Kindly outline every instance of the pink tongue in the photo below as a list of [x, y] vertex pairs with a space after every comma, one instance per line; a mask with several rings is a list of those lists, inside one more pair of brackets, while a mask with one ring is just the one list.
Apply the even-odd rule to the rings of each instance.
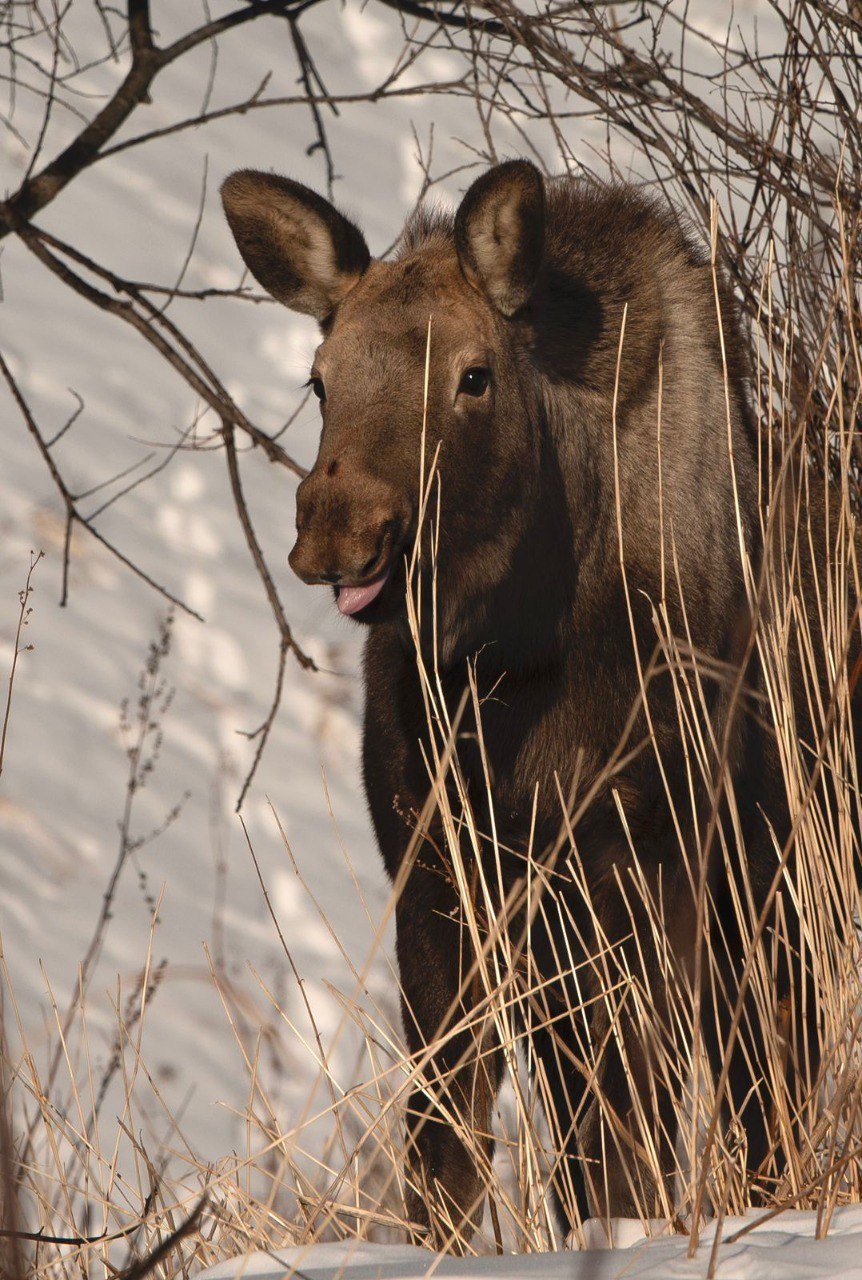
[[363, 586], [343, 587], [339, 589], [337, 599], [337, 606], [340, 612], [345, 615], [352, 615], [364, 608], [376, 598], [389, 577], [388, 568], [379, 578]]

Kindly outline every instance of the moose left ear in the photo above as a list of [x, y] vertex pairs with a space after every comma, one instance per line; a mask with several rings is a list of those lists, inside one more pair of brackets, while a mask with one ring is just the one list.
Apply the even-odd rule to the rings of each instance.
[[511, 316], [528, 301], [532, 293], [544, 252], [545, 200], [543, 180], [537, 168], [528, 161], [516, 160], [498, 165], [483, 174], [468, 190], [457, 212], [455, 222], [455, 244], [461, 268], [468, 281], [485, 294], [503, 315]]
[[300, 183], [272, 174], [241, 169], [228, 177], [221, 188], [224, 210], [241, 254], [254, 277], [276, 299], [292, 309], [315, 317], [321, 325], [326, 325], [339, 304], [365, 271], [371, 258], [362, 233], [328, 201]]

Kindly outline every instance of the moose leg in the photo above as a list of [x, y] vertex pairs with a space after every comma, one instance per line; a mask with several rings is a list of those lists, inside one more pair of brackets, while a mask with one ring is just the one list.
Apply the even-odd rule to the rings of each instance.
[[695, 916], [690, 885], [681, 860], [672, 868], [643, 859], [637, 877], [622, 869], [615, 889], [606, 889], [599, 906], [600, 933], [593, 941], [590, 1040], [593, 1096], [579, 1130], [580, 1149], [590, 1208], [599, 1217], [671, 1216], [674, 1204], [675, 1149], [682, 1079], [672, 1006], [671, 986], [685, 984], [691, 972], [695, 940]]
[[656, 1061], [654, 1013], [649, 1015], [646, 1027], [638, 1016], [621, 1009], [612, 1017], [603, 1011], [594, 1017], [591, 1029], [594, 1048], [601, 1056], [592, 1099], [580, 1131], [581, 1153], [592, 1213], [601, 1217], [669, 1217], [673, 1214], [675, 1162], [674, 1158], [679, 1092]]
[[476, 987], [471, 948], [460, 919], [456, 894], [443, 878], [418, 866], [412, 871], [396, 909], [397, 943], [406, 1038], [418, 1070], [417, 1083], [409, 1099], [407, 1129], [408, 1161], [407, 1213], [410, 1220], [429, 1228], [436, 1243], [463, 1248], [481, 1222], [488, 1167], [494, 1148], [490, 1134], [492, 1104], [500, 1083], [501, 1055], [490, 1023], [470, 1018]]
[[[726, 1082], [721, 1100], [723, 1120], [737, 1125], [745, 1143], [745, 1171], [754, 1203], [771, 1202], [775, 1179], [787, 1162], [781, 1139], [788, 1127], [805, 1129], [806, 1103], [816, 1088], [821, 1056], [817, 992], [812, 974], [800, 959], [799, 923], [785, 906], [781, 941], [776, 941], [774, 923], [765, 931], [772, 955], [764, 950], [755, 962], [755, 971], [743, 989], [742, 976], [752, 943], [733, 922], [730, 909], [720, 897], [717, 904], [723, 919], [723, 942], [713, 948], [711, 962], [715, 972], [703, 1013], [704, 1038], [716, 1082], [725, 1072]], [[768, 966], [768, 1006], [756, 992], [764, 967]], [[794, 1139], [804, 1151], [807, 1142], [801, 1133]]]
[[551, 1193], [558, 1218], [567, 1236], [578, 1220], [584, 1221], [591, 1215], [579, 1144], [579, 1130], [587, 1100], [586, 1076], [583, 1070], [583, 1036], [576, 1033], [571, 1021], [575, 1013], [564, 1012], [550, 1024], [531, 1032], [529, 1038], [535, 1061], [534, 1074], [549, 1126], [554, 1157], [554, 1167], [551, 1179]]
[[521, 1009], [521, 1021], [527, 1044], [534, 1086], [548, 1122], [553, 1163], [549, 1189], [558, 1220], [566, 1236], [578, 1220], [585, 1221], [590, 1215], [578, 1136], [588, 1098], [586, 1069], [588, 1029], [579, 980], [583, 975], [582, 955], [573, 936], [562, 937], [556, 899], [551, 894], [548, 901], [540, 901], [531, 929], [531, 972], [535, 975]]

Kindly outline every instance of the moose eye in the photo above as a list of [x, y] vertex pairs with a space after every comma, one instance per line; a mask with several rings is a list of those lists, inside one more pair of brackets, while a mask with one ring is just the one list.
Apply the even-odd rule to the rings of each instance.
[[314, 394], [322, 404], [326, 399], [326, 393], [323, 381], [318, 377], [312, 375], [308, 384], [311, 388]]
[[470, 367], [463, 375], [459, 384], [458, 393], [480, 398], [486, 391], [490, 381], [490, 371], [483, 367]]

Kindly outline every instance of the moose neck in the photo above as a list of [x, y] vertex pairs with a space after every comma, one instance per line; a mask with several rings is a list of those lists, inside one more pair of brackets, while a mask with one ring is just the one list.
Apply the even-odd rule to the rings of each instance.
[[[520, 510], [509, 514], [518, 527], [514, 540], [503, 549], [492, 542], [478, 544], [467, 553], [453, 551], [449, 564], [445, 545], [441, 553], [437, 585], [437, 623], [435, 636], [430, 585], [422, 594], [428, 605], [423, 610], [421, 642], [424, 662], [444, 674], [454, 673], [481, 652], [481, 668], [487, 678], [528, 675], [532, 669], [546, 669], [560, 660], [572, 622], [577, 583], [571, 521], [557, 454], [543, 429], [544, 441], [538, 475], [529, 487]], [[412, 649], [413, 639], [402, 622], [402, 641]], [[506, 511], [498, 518], [507, 520]]]

